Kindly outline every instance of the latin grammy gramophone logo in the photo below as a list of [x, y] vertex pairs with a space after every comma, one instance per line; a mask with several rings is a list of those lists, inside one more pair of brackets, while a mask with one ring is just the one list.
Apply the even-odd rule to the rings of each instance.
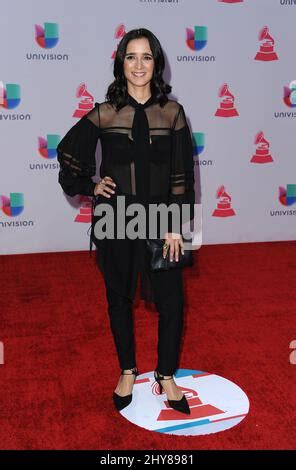
[[[126, 33], [124, 24], [120, 24], [115, 30], [114, 36], [116, 40], [121, 40], [122, 38]], [[111, 58], [114, 59], [115, 59], [116, 53], [116, 49], [115, 49], [112, 54]]]
[[91, 223], [92, 213], [91, 201], [89, 197], [85, 196], [80, 196], [79, 201], [81, 204], [80, 209], [79, 207], [79, 212], [76, 216], [74, 220], [74, 222], [82, 223], [86, 223], [90, 224]]
[[[209, 419], [217, 415], [221, 415], [225, 414], [225, 411], [209, 403], [203, 403], [197, 391], [193, 388], [186, 387], [184, 386], [180, 386], [180, 389], [186, 397], [191, 412], [189, 416], [182, 418], [189, 420], [206, 418]], [[156, 417], [157, 422], [177, 420], [180, 419], [180, 413], [170, 407], [166, 399], [163, 403], [163, 408], [161, 409]], [[159, 385], [155, 382], [151, 383], [152, 395], [160, 395]], [[193, 379], [199, 377], [194, 375], [193, 375]]]
[[266, 25], [259, 33], [260, 49], [257, 53], [255, 57], [255, 60], [262, 61], [271, 61], [278, 60], [278, 56], [274, 50], [274, 41], [273, 37], [269, 34], [269, 29]]
[[250, 161], [252, 162], [250, 163], [256, 163], [261, 164], [273, 162], [273, 158], [270, 154], [269, 146], [270, 148], [269, 140], [265, 139], [263, 131], [261, 131], [256, 135], [254, 143], [257, 147], [255, 153], [252, 157]]
[[215, 210], [213, 211], [212, 216], [217, 217], [227, 217], [236, 215], [231, 205], [231, 196], [226, 192], [224, 184], [218, 188], [218, 189], [216, 193], [216, 197], [218, 200], [217, 206]]
[[239, 115], [234, 105], [234, 100], [235, 100], [234, 96], [230, 91], [227, 83], [224, 83], [220, 89], [219, 92], [219, 96], [221, 99], [219, 107], [216, 112], [214, 116], [221, 117], [235, 117]]
[[182, 414], [171, 407], [164, 393], [160, 393], [159, 386], [155, 381], [154, 374], [150, 371], [137, 377], [134, 386], [134, 397], [132, 403], [120, 412], [122, 416], [139, 427], [165, 435], [181, 435], [185, 436], [210, 435], [229, 429], [241, 422], [247, 415], [249, 411], [249, 400], [244, 391], [231, 381], [205, 371], [190, 369], [178, 369], [174, 374], [178, 387], [186, 397], [190, 410], [190, 415]]
[[78, 108], [76, 108], [72, 116], [75, 117], [80, 118], [84, 116], [86, 114], [93, 109], [94, 105], [94, 99], [93, 95], [88, 92], [86, 83], [81, 83], [78, 87], [76, 93], [76, 97], [79, 98]]

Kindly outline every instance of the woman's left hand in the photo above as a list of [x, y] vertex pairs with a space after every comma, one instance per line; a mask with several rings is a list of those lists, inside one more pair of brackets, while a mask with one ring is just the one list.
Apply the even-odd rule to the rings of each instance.
[[169, 253], [169, 260], [172, 261], [175, 259], [177, 263], [179, 259], [179, 255], [180, 249], [182, 254], [184, 254], [184, 243], [181, 234], [173, 233], [166, 233], [164, 239], [165, 237], [165, 242], [163, 248], [163, 255], [164, 259]]

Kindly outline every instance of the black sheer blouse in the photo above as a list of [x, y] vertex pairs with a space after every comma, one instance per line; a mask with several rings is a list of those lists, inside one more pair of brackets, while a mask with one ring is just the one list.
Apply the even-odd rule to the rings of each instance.
[[[177, 204], [181, 207], [183, 203], [190, 204], [190, 219], [194, 218], [194, 166], [191, 136], [182, 105], [170, 99], [162, 108], [152, 95], [143, 105], [139, 103], [129, 94], [127, 104], [117, 111], [108, 102], [96, 103], [94, 108], [72, 127], [63, 138], [57, 148], [60, 166], [59, 182], [66, 194], [72, 196], [79, 194], [93, 196], [96, 183], [92, 179], [96, 172], [96, 164], [95, 155], [98, 138], [101, 142], [102, 158], [99, 172], [101, 177], [110, 176], [116, 184], [115, 193], [109, 199], [98, 195], [95, 201], [114, 204], [118, 195], [126, 196], [126, 207], [129, 202]], [[105, 239], [98, 242], [98, 264], [105, 278], [120, 294], [133, 298], [136, 288], [138, 271], [141, 271], [141, 299], [154, 300], [148, 278], [144, 240], [114, 239]]]

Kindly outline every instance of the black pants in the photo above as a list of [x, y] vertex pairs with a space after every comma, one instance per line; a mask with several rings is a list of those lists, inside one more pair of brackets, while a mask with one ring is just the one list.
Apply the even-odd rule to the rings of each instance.
[[[183, 317], [184, 299], [183, 288], [182, 269], [175, 268], [167, 271], [151, 272], [150, 277], [155, 299], [154, 303], [159, 314], [158, 325], [158, 359], [157, 370], [164, 375], [172, 375], [178, 367], [179, 354], [183, 325]], [[136, 366], [136, 362], [134, 342], [133, 319], [132, 308], [134, 303], [131, 299], [119, 295], [105, 282], [108, 305], [108, 310], [111, 328], [113, 335], [121, 369], [130, 369]]]

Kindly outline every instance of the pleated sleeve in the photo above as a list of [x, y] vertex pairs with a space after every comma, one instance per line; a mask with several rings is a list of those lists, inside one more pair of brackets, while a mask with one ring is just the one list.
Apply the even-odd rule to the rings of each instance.
[[93, 196], [96, 183], [92, 179], [96, 172], [96, 162], [95, 155], [97, 143], [100, 136], [98, 103], [95, 108], [86, 115], [81, 118], [66, 134], [60, 142], [57, 148], [57, 158], [60, 165], [58, 181], [65, 193], [70, 196], [74, 196], [78, 194], [89, 196]]
[[[187, 123], [183, 107], [181, 104], [175, 120], [172, 139], [172, 151], [170, 175], [170, 185], [169, 204], [174, 203], [178, 204], [180, 210], [181, 218], [184, 210], [183, 204], [188, 204], [190, 209], [190, 219], [184, 215], [184, 222], [194, 219], [194, 205], [195, 201], [194, 178], [194, 168], [193, 149], [191, 133]], [[169, 232], [173, 231], [177, 233], [181, 233], [181, 226], [172, 227], [172, 217], [169, 220]]]

